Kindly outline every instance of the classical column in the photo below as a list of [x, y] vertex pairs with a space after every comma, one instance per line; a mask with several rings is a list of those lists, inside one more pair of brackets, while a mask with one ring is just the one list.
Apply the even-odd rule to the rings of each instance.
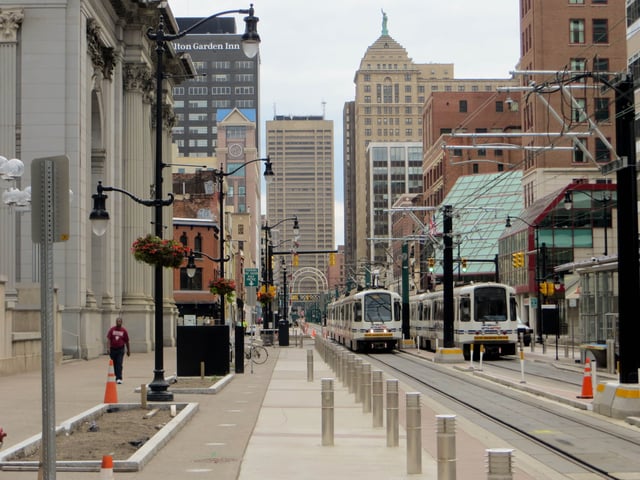
[[[17, 32], [24, 17], [22, 9], [0, 9], [0, 154], [8, 158], [16, 157], [16, 137], [17, 133], [16, 116], [17, 92]], [[6, 300], [17, 300], [17, 294], [15, 289], [16, 277], [16, 260], [18, 256], [16, 250], [16, 221], [14, 209], [0, 203], [0, 224], [7, 227], [0, 229], [0, 274], [6, 274], [7, 279]]]
[[[121, 223], [121, 244], [115, 248], [122, 248], [122, 309], [131, 337], [136, 339], [132, 346], [133, 351], [151, 351], [153, 343], [153, 333], [150, 328], [153, 314], [152, 287], [153, 267], [137, 262], [130, 253], [131, 244], [138, 237], [154, 230], [150, 224], [154, 209], [139, 204], [121, 194], [114, 193], [110, 197], [114, 199], [113, 205], [121, 205], [121, 210], [113, 209], [114, 224]], [[122, 144], [123, 157], [120, 181], [119, 187], [141, 198], [150, 198], [149, 184], [153, 182], [153, 173], [149, 167], [153, 164], [149, 149], [149, 132], [150, 128], [149, 109], [149, 89], [152, 84], [152, 75], [148, 66], [141, 64], [125, 64], [124, 69], [124, 94]]]

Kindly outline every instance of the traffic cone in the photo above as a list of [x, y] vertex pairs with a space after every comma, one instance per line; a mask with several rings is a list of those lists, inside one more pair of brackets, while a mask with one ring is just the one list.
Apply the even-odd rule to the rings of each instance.
[[114, 480], [113, 469], [113, 459], [111, 455], [103, 455], [102, 462], [100, 472], [100, 480]]
[[316, 330], [314, 329], [313, 328], [311, 332], [311, 336], [314, 340], [316, 336]]
[[118, 403], [117, 390], [114, 369], [113, 360], [110, 360], [109, 363], [108, 375], [103, 403], [109, 404], [110, 403]]
[[593, 399], [593, 393], [592, 376], [590, 360], [591, 359], [587, 358], [585, 364], [581, 395], [577, 396], [577, 398], [586, 399]]

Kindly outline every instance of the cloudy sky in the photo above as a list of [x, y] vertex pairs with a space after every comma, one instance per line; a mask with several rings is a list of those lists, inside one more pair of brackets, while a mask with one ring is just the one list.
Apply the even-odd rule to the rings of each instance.
[[[349, 0], [318, 2], [299, 0], [254, 0], [255, 13], [260, 19], [258, 30], [261, 37], [261, 117], [263, 122], [277, 115], [322, 115], [334, 122], [336, 181], [336, 243], [343, 244], [342, 137], [342, 111], [344, 103], [355, 98], [354, 75], [366, 50], [381, 35], [382, 9], [387, 14], [389, 35], [402, 45], [415, 63], [454, 63], [455, 78], [507, 78], [515, 68], [519, 55], [519, 27], [518, 2], [514, 0], [492, 0], [486, 3], [475, 0]], [[176, 17], [204, 17], [226, 10], [248, 8], [250, 2], [198, 0], [168, 0]], [[238, 32], [245, 30], [242, 16], [237, 16]]]

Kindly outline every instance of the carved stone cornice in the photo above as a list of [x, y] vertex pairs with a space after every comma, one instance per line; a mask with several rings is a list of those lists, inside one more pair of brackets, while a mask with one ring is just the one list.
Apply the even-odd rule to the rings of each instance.
[[17, 42], [17, 32], [24, 17], [24, 13], [23, 9], [4, 9], [0, 8], [0, 43], [13, 43]]
[[115, 62], [114, 48], [108, 46], [103, 43], [100, 34], [101, 28], [94, 19], [90, 18], [87, 21], [86, 33], [88, 45], [88, 52], [91, 58], [95, 70], [101, 72], [102, 76], [108, 80], [112, 79]]

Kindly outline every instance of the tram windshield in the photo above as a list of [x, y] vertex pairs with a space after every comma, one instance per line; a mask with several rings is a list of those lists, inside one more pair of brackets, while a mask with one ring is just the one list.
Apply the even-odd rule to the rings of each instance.
[[392, 308], [391, 295], [387, 293], [370, 293], [364, 297], [364, 321], [373, 322], [388, 322], [392, 321]]
[[508, 310], [507, 299], [504, 288], [496, 287], [484, 287], [475, 289], [474, 293], [475, 313], [475, 321], [482, 322], [503, 322], [507, 320], [508, 316]]

